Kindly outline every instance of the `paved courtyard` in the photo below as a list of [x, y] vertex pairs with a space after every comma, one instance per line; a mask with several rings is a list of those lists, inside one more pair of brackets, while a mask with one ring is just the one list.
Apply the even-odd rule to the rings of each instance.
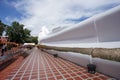
[[36, 48], [34, 48], [29, 56], [24, 60], [22, 64], [12, 71], [8, 76], [6, 80], [110, 80], [110, 77], [104, 75], [99, 73], [91, 74], [87, 72], [87, 69], [70, 62], [60, 58], [55, 58], [51, 55], [47, 53], [43, 52]]

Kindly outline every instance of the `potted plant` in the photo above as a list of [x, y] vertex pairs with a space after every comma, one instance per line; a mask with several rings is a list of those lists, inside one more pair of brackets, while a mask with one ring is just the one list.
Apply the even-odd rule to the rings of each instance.
[[90, 62], [87, 66], [89, 74], [90, 73], [95, 74], [96, 70], [96, 66], [97, 65], [93, 64], [92, 59], [92, 55], [91, 54], [93, 53], [94, 49], [94, 47], [90, 53]]
[[58, 57], [58, 54], [53, 54], [53, 55], [55, 58]]

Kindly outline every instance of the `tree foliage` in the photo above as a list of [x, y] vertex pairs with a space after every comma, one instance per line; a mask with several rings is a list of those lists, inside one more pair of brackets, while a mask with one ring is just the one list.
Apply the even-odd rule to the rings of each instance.
[[33, 41], [36, 45], [38, 42], [38, 37], [31, 36], [30, 39], [32, 43]]
[[26, 42], [29, 43], [33, 43], [37, 44], [38, 42], [38, 37], [34, 36], [29, 36], [31, 37], [27, 38]]
[[5, 30], [6, 25], [3, 23], [2, 22], [0, 19], [0, 36], [2, 36], [2, 35]]
[[13, 22], [11, 26], [5, 25], [7, 24], [2, 23], [1, 19], [0, 22], [0, 35], [1, 37], [4, 31], [6, 32], [6, 36], [8, 36], [10, 41], [10, 42], [14, 42], [22, 44], [23, 43], [36, 43], [36, 45], [38, 41], [37, 38], [39, 37], [31, 36], [30, 33], [31, 31], [28, 29], [24, 27], [24, 25], [17, 22]]
[[6, 34], [9, 38], [9, 39], [11, 42], [22, 43], [26, 42], [29, 37], [30, 37], [30, 33], [31, 31], [26, 28], [24, 28], [24, 25], [20, 24], [17, 22], [13, 22], [11, 26], [9, 27], [7, 27]]

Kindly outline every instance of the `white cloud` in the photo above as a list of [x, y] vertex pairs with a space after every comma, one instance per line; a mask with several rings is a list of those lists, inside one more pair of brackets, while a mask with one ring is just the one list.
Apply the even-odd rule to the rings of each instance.
[[6, 22], [11, 23], [15, 21], [19, 21], [19, 19], [15, 17], [12, 17], [8, 16], [6, 17], [5, 18]]
[[73, 25], [76, 23], [72, 22], [68, 22], [65, 20], [70, 19], [77, 19], [83, 17], [81, 16], [86, 16], [88, 17], [93, 15], [97, 13], [103, 11], [99, 8], [106, 5], [115, 4], [116, 4], [120, 3], [120, 0], [108, 0], [110, 1], [106, 0], [19, 0], [16, 2], [12, 2], [12, 3], [17, 10], [22, 12], [21, 13], [25, 16], [23, 18], [22, 16], [21, 23], [22, 23], [28, 28], [32, 30], [32, 35], [38, 35], [38, 34], [40, 31], [42, 27], [42, 26], [46, 26], [49, 30], [53, 28], [53, 27], [62, 26], [66, 26]]
[[39, 41], [46, 37], [49, 32], [47, 28], [44, 26], [43, 26], [39, 34], [38, 35], [38, 41]]

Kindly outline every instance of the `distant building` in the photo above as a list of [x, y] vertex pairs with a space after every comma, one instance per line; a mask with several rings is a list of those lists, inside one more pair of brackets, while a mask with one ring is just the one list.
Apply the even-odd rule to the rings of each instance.
[[29, 48], [32, 49], [35, 45], [35, 43], [24, 43], [23, 47]]
[[34, 43], [24, 43], [24, 46], [30, 45], [33, 46], [36, 44]]

